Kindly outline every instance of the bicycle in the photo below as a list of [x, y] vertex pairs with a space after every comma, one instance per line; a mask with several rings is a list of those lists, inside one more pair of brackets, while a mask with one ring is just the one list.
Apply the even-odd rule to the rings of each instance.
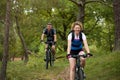
[[49, 63], [51, 67], [52, 66], [54, 65], [54, 54], [53, 56], [51, 48], [53, 43], [52, 41], [46, 41], [48, 42], [44, 42], [48, 44], [47, 48], [46, 49], [45, 61], [46, 63], [46, 69], [48, 69]]
[[[81, 62], [80, 57], [82, 57], [86, 58], [88, 55], [71, 55], [71, 57], [76, 58], [76, 62], [75, 71], [75, 80], [84, 80], [85, 79], [84, 72], [83, 68], [81, 67], [80, 62]], [[88, 56], [92, 56], [92, 54], [88, 54], [90, 55]]]

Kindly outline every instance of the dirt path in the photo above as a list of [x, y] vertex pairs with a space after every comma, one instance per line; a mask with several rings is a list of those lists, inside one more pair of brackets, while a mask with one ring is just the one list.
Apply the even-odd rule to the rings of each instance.
[[69, 67], [65, 68], [65, 70], [60, 73], [56, 78], [57, 79], [51, 79], [54, 80], [69, 80], [69, 68], [67, 68]]

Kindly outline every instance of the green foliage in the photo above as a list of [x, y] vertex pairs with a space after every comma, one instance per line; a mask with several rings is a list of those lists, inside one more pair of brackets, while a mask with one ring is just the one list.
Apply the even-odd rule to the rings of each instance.
[[[95, 53], [93, 58], [87, 60], [87, 65], [85, 69], [87, 75], [87, 79], [85, 80], [96, 80], [94, 79], [101, 80], [119, 80], [120, 78], [119, 76], [120, 70], [119, 71], [120, 66], [118, 65], [120, 65], [119, 60], [120, 62], [120, 57], [119, 59], [120, 55], [119, 54], [120, 52], [112, 53], [108, 53], [100, 51], [98, 52], [100, 53]], [[102, 53], [104, 54], [101, 54]]]
[[6, 0], [4, 0], [0, 2], [0, 60], [2, 60], [3, 48], [3, 42], [4, 38], [3, 40], [4, 28], [4, 20], [5, 16], [6, 4]]
[[[24, 62], [20, 61], [9, 62], [8, 64], [7, 75], [7, 80], [15, 80], [13, 79], [20, 80], [28, 80], [43, 79], [52, 80], [52, 79], [57, 77], [62, 71], [64, 71], [65, 68], [69, 66], [68, 60], [65, 57], [63, 58], [56, 59], [54, 67], [50, 67], [47, 71], [45, 68], [45, 62], [43, 61], [44, 57], [44, 55], [42, 54], [36, 55], [38, 54], [34, 55], [36, 54], [31, 54], [30, 57], [30, 59], [27, 65], [24, 64]], [[119, 60], [120, 62], [120, 56], [119, 52], [112, 53], [104, 51], [105, 50], [100, 50], [96, 48], [97, 49], [94, 49], [94, 54], [93, 52], [94, 56], [92, 57], [87, 59], [86, 61], [87, 61], [85, 69], [85, 72], [87, 76], [86, 80], [97, 80], [95, 79], [102, 80], [118, 80], [120, 79], [119, 75], [120, 71], [119, 68], [120, 68], [119, 64], [120, 66]], [[61, 54], [61, 56], [65, 56], [67, 54], [65, 53], [63, 54]], [[94, 48], [95, 48], [96, 47], [91, 47], [91, 49]], [[57, 55], [57, 57], [60, 57], [60, 55]], [[63, 73], [62, 73], [62, 75], [67, 75]]]
[[6, 4], [6, 0], [2, 0], [0, 3], [0, 23], [3, 19], [4, 21], [5, 16]]
[[3, 54], [2, 56], [3, 52], [3, 47], [4, 46], [0, 45], [0, 61], [2, 60]]
[[48, 79], [48, 80], [56, 77], [68, 64], [67, 60], [66, 62], [67, 59], [59, 59], [55, 61], [55, 63], [54, 67], [49, 67], [49, 68], [47, 71], [45, 68], [45, 62], [43, 61], [44, 57], [44, 55], [42, 54], [36, 55], [38, 54], [34, 55], [36, 54], [31, 54], [30, 57], [30, 59], [27, 65], [26, 65], [21, 61], [19, 61], [9, 62], [8, 66], [7, 75], [7, 77], [8, 75], [7, 80], [15, 80], [13, 79], [18, 80], [28, 80], [43, 79]]
[[[40, 50], [40, 38], [43, 30], [48, 22], [51, 22], [56, 29], [57, 33], [57, 50], [58, 52], [65, 51], [67, 46], [67, 36], [71, 28], [70, 29], [72, 22], [76, 21], [78, 11], [78, 7], [70, 1], [68, 0], [62, 1], [64, 0], [49, 0], [51, 1], [45, 0], [21, 0], [16, 3], [12, 2], [11, 17], [10, 39], [10, 51], [10, 57], [12, 57], [15, 53], [17, 57], [18, 56], [21, 56], [23, 53], [23, 47], [19, 38], [17, 31], [15, 17], [16, 15], [18, 18], [18, 24], [20, 28], [22, 34], [28, 49], [32, 51], [34, 53], [41, 53]], [[108, 3], [105, 5], [100, 3], [94, 2], [96, 3], [90, 3], [85, 6], [85, 16], [84, 31], [87, 37], [88, 42], [90, 46], [95, 45], [97, 46], [95, 47], [103, 48], [107, 50], [112, 50], [114, 41], [114, 31], [113, 16], [113, 12], [112, 7], [108, 7], [112, 5], [112, 0], [107, 0], [104, 2]], [[3, 47], [3, 31], [4, 31], [3, 27], [0, 27], [0, 47], [0, 56], [3, 52], [2, 53]], [[0, 4], [0, 17], [3, 16], [5, 16], [5, 0], [3, 0]], [[4, 26], [2, 22], [0, 22], [0, 26]], [[18, 12], [15, 11], [18, 10]], [[3, 17], [2, 20], [4, 19]]]
[[[11, 22], [9, 44], [9, 56], [12, 57], [15, 55], [15, 57], [20, 57], [23, 53], [23, 47], [17, 32], [15, 17], [16, 15], [18, 18], [18, 24], [28, 49], [34, 53], [30, 55], [30, 59], [27, 65], [23, 65], [25, 64], [21, 61], [8, 62], [7, 76], [7, 80], [27, 80], [50, 79], [57, 76], [67, 65], [68, 68], [68, 62], [65, 57], [66, 53], [62, 51], [66, 50], [67, 43], [67, 35], [71, 28], [71, 23], [75, 21], [76, 21], [78, 11], [78, 7], [74, 4], [68, 0], [37, 0], [18, 0], [18, 1], [17, 5], [12, 2], [11, 17]], [[120, 73], [119, 69], [120, 65], [118, 61], [120, 61], [119, 56], [120, 58], [119, 52], [113, 53], [108, 52], [112, 50], [114, 41], [114, 29], [113, 16], [113, 12], [112, 7], [107, 7], [112, 5], [112, 0], [105, 0], [108, 4], [108, 6], [104, 5], [100, 3], [91, 3], [86, 5], [85, 8], [85, 16], [84, 31], [87, 37], [88, 42], [90, 46], [91, 53], [93, 53], [95, 57], [88, 59], [86, 68], [85, 70], [87, 75], [87, 79], [90, 80], [109, 80], [113, 77], [113, 80], [119, 80], [120, 78], [118, 75]], [[55, 66], [50, 68], [49, 70], [45, 70], [45, 62], [43, 61], [44, 55], [44, 51], [45, 45], [40, 43], [40, 38], [43, 30], [48, 22], [51, 22], [56, 29], [57, 33], [57, 56], [59, 57], [64, 56], [64, 58], [57, 59], [55, 63]], [[3, 0], [0, 3], [0, 59], [2, 58], [3, 48], [3, 43], [4, 37], [3, 39], [4, 29], [4, 22], [6, 6], [6, 2], [7, 1]], [[15, 11], [17, 8], [18, 12]]]
[[[104, 5], [100, 3], [89, 3], [91, 4], [87, 4], [85, 10], [86, 10], [85, 14], [86, 12], [85, 20], [84, 29], [86, 34], [88, 38], [88, 44], [90, 41], [90, 45], [92, 44], [96, 44], [98, 48], [99, 47], [103, 47], [102, 48], [107, 50], [112, 51], [114, 42], [114, 30], [113, 19], [114, 21], [113, 16], [113, 12], [112, 7], [107, 7], [112, 4], [106, 5]], [[108, 1], [107, 3], [109, 3]], [[92, 42], [94, 43], [91, 43]]]

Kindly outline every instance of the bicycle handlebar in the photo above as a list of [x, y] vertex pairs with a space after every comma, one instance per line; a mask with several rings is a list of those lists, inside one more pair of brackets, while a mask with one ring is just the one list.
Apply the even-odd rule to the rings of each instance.
[[82, 57], [87, 58], [85, 57], [94, 56], [92, 54], [88, 53], [89, 54], [79, 55], [71, 55], [71, 57], [76, 58]]
[[47, 41], [44, 43], [49, 44], [53, 44], [55, 42], [51, 41]]

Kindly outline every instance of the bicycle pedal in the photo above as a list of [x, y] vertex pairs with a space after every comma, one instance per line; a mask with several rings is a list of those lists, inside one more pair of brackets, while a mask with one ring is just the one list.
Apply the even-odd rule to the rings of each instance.
[[46, 59], [43, 60], [46, 61]]

